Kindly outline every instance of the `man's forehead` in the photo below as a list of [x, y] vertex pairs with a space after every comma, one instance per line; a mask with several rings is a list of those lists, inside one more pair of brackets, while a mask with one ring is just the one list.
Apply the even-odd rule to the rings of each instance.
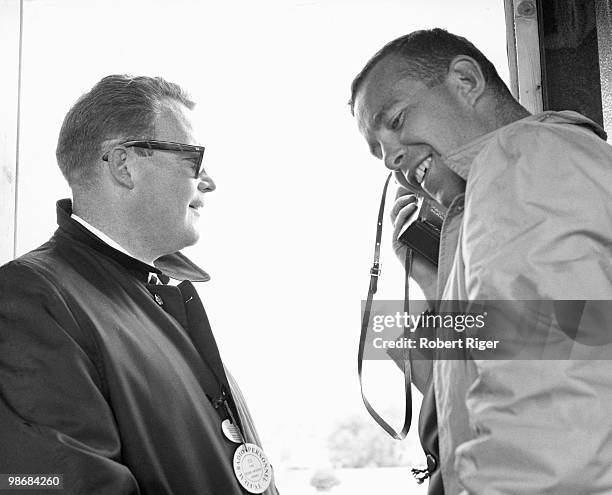
[[389, 55], [376, 63], [364, 79], [355, 97], [355, 113], [361, 126], [366, 125], [370, 127], [375, 126], [378, 115], [399, 99], [406, 99], [422, 84], [407, 76], [408, 67], [406, 61], [397, 55]]
[[179, 102], [169, 101], [164, 103], [156, 119], [155, 131], [156, 139], [177, 142], [181, 142], [187, 144], [196, 144], [189, 141], [193, 141], [194, 133], [191, 111], [186, 106]]

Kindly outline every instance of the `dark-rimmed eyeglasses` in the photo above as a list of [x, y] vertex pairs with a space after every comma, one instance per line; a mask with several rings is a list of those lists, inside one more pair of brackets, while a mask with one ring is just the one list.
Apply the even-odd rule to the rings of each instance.
[[[178, 152], [191, 155], [190, 158], [194, 165], [195, 178], [198, 179], [202, 171], [202, 164], [205, 147], [201, 146], [191, 145], [173, 142], [153, 140], [130, 140], [118, 144], [117, 146], [131, 147], [143, 149], [167, 151], [174, 152]], [[110, 151], [102, 155], [102, 160], [107, 161]]]

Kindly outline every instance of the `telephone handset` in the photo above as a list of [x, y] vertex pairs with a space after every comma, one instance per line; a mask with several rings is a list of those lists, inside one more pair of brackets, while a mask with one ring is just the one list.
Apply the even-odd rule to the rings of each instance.
[[441, 229], [446, 213], [446, 209], [434, 201], [420, 196], [421, 203], [419, 211], [418, 218], [399, 236], [399, 240], [437, 266], [438, 262]]

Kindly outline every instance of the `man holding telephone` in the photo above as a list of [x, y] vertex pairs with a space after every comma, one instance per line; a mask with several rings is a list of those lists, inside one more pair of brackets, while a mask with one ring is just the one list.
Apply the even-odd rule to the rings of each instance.
[[[389, 43], [372, 57], [352, 83], [351, 108], [372, 153], [392, 171], [400, 187], [392, 212], [394, 250], [403, 261], [407, 247], [399, 238], [418, 216], [418, 194], [445, 211], [437, 266], [415, 251], [411, 274], [429, 300], [471, 300], [539, 301], [612, 299], [612, 152], [601, 127], [576, 112], [546, 112], [533, 116], [514, 99], [489, 60], [469, 41], [440, 29], [413, 32]], [[612, 403], [612, 360], [475, 360], [413, 361], [413, 382], [424, 394], [419, 427], [430, 475], [430, 493], [477, 494], [612, 493], [612, 417], [604, 406]]]

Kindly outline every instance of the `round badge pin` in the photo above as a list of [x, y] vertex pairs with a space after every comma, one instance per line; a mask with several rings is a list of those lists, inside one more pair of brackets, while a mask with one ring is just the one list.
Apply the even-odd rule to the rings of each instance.
[[247, 443], [239, 446], [234, 454], [233, 463], [234, 472], [241, 485], [249, 492], [255, 494], [261, 494], [269, 487], [272, 477], [272, 471], [271, 466], [265, 454], [261, 448], [254, 444]]
[[242, 436], [239, 429], [236, 425], [232, 424], [229, 419], [225, 419], [221, 425], [222, 431], [227, 439], [235, 443], [243, 443]]

